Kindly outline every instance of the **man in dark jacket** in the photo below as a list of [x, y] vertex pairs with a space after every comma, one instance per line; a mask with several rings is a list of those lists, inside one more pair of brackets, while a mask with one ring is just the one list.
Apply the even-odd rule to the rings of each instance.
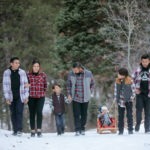
[[146, 133], [150, 132], [149, 126], [150, 124], [150, 59], [148, 54], [146, 54], [141, 57], [141, 63], [139, 67], [136, 70], [132, 76], [133, 79], [136, 86], [136, 122], [135, 131], [137, 132], [139, 131], [142, 118], [142, 111], [144, 107], [145, 119], [145, 123], [144, 121], [145, 129], [145, 133]]
[[73, 70], [71, 70], [68, 76], [67, 85], [67, 90], [68, 98], [69, 100], [73, 100], [73, 107], [74, 119], [76, 136], [80, 135], [85, 135], [85, 126], [87, 118], [87, 115], [88, 103], [91, 97], [91, 94], [94, 87], [94, 81], [92, 73], [88, 70], [83, 67], [79, 62], [75, 62], [73, 65]]

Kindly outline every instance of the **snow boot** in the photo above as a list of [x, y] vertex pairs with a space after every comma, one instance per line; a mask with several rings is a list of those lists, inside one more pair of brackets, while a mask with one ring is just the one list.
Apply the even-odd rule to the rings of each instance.
[[79, 136], [80, 134], [80, 132], [78, 131], [76, 131], [75, 136]]

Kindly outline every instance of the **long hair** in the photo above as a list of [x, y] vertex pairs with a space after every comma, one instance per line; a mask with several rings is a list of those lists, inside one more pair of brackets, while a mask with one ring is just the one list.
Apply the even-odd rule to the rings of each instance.
[[42, 69], [40, 62], [37, 60], [33, 60], [31, 65], [29, 69], [29, 73], [31, 73], [32, 75], [33, 71], [33, 65], [37, 63], [39, 64], [39, 70], [38, 74], [43, 72]]

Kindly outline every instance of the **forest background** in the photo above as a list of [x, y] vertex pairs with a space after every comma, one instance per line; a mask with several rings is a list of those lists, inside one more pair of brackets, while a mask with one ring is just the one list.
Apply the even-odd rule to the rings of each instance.
[[[118, 68], [126, 66], [131, 74], [135, 68], [139, 65], [141, 55], [145, 53], [150, 53], [150, 2], [147, 0], [70, 0], [1, 0], [0, 3], [0, 92], [0, 128], [10, 130], [11, 128], [9, 109], [5, 102], [2, 91], [2, 78], [4, 70], [9, 67], [9, 61], [11, 57], [16, 56], [20, 58], [21, 62], [21, 66], [27, 73], [33, 59], [37, 59], [41, 62], [43, 70], [47, 75], [49, 85], [45, 105], [43, 125], [43, 132], [55, 132], [55, 125], [54, 116], [48, 105], [48, 100], [50, 97], [52, 92], [51, 88], [53, 83], [57, 82], [62, 85], [64, 94], [66, 92], [65, 88], [65, 84], [69, 70], [71, 69], [73, 62], [78, 61], [82, 63], [86, 68], [92, 71], [96, 83], [92, 98], [89, 104], [87, 129], [96, 127], [97, 110], [100, 105], [112, 106], [114, 83], [116, 77]], [[74, 128], [73, 123], [72, 105], [66, 105], [66, 131], [73, 131]], [[29, 120], [28, 107], [26, 104], [24, 112], [24, 132], [29, 132]]]

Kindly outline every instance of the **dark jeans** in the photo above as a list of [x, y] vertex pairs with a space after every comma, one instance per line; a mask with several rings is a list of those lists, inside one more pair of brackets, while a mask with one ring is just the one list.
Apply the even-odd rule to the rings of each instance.
[[63, 114], [55, 114], [55, 118], [57, 130], [57, 133], [60, 134], [64, 133], [65, 123], [65, 115]]
[[23, 117], [23, 113], [24, 103], [21, 102], [20, 98], [16, 100], [13, 100], [13, 101], [9, 107], [10, 109], [11, 114], [11, 118], [13, 129], [14, 132], [21, 131], [22, 131], [22, 125]]
[[80, 103], [73, 101], [73, 109], [74, 117], [75, 131], [78, 131], [85, 130], [85, 125], [87, 120], [87, 116], [88, 102], [86, 103]]
[[[37, 129], [41, 129], [42, 125], [42, 113], [45, 100], [45, 97], [41, 97], [43, 98], [29, 98], [28, 107], [29, 105], [30, 120], [30, 124], [31, 130], [35, 130], [35, 118], [37, 121]], [[36, 118], [37, 116], [37, 120]]]
[[124, 129], [124, 117], [125, 109], [126, 109], [127, 113], [126, 118], [127, 116], [128, 127], [128, 131], [133, 131], [133, 121], [132, 110], [132, 106], [133, 106], [132, 102], [127, 102], [125, 103], [125, 107], [126, 108], [122, 107], [118, 106], [118, 115], [119, 113], [118, 118], [118, 124], [119, 132], [123, 133]]
[[140, 95], [136, 95], [136, 125], [135, 130], [138, 131], [139, 131], [140, 126], [142, 118], [142, 111], [144, 108], [145, 119], [144, 124], [145, 128], [145, 132], [148, 132], [149, 130], [150, 114], [150, 98], [147, 96], [143, 94], [138, 94]]

